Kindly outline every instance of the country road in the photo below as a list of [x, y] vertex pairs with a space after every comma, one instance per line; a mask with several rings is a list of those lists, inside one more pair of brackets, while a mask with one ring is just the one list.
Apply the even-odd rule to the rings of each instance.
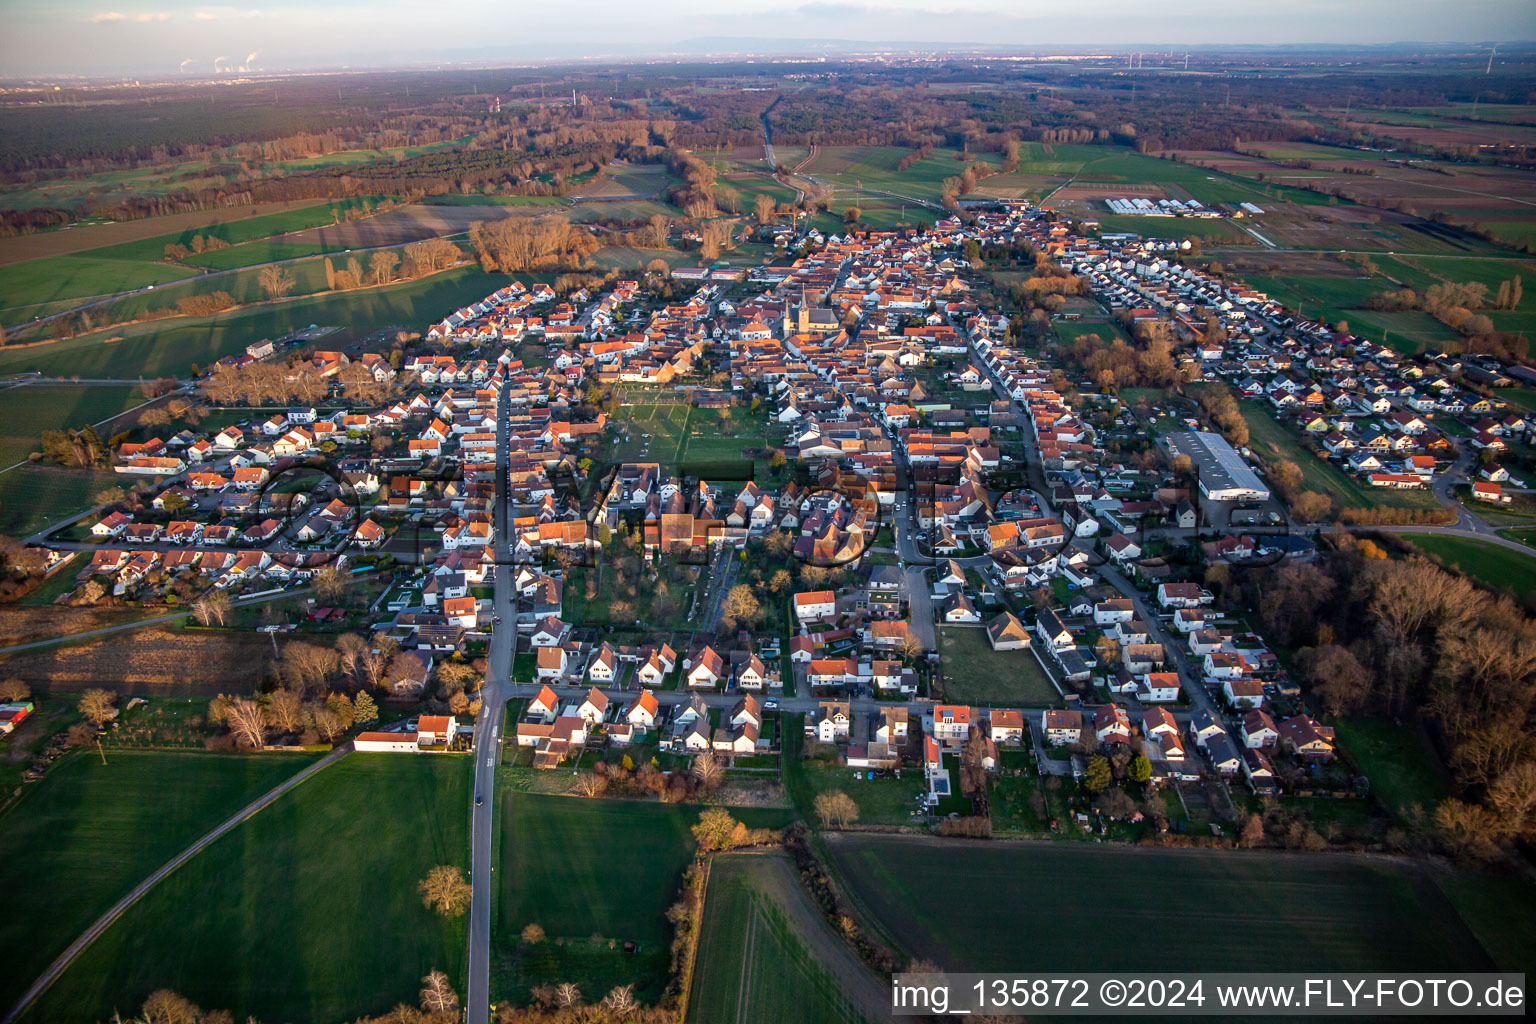
[[353, 744], [347, 742], [256, 799], [199, 839], [141, 882], [97, 920], [58, 957], [0, 1020], [0, 1024], [12, 1024], [64, 971], [75, 958], [135, 903], [162, 880], [204, 849], [288, 792], [350, 751]]

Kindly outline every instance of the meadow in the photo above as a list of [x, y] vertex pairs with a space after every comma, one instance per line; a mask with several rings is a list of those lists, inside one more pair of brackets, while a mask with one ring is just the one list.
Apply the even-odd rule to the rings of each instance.
[[1518, 598], [1536, 591], [1536, 557], [1526, 557], [1496, 544], [1458, 536], [1412, 533], [1400, 535], [1402, 539], [1485, 587], [1495, 591], [1511, 593]]
[[1384, 720], [1342, 719], [1334, 722], [1340, 744], [1362, 774], [1369, 778], [1374, 795], [1400, 820], [1412, 820], [1415, 808], [1426, 815], [1451, 793], [1450, 783], [1422, 724], [1402, 725]]
[[[596, 998], [615, 985], [632, 983], [642, 1002], [654, 1002], [665, 988], [671, 935], [664, 913], [675, 900], [683, 873], [695, 856], [691, 830], [702, 807], [632, 801], [596, 800], [517, 793], [504, 786], [499, 796], [499, 865], [493, 936], [492, 998], [525, 1001], [532, 987], [572, 980]], [[732, 808], [732, 814], [752, 827], [781, 827], [790, 823], [790, 812]], [[518, 941], [523, 927], [537, 922], [548, 938], [531, 947]], [[626, 941], [637, 944], [633, 953], [624, 951]]]
[[944, 674], [944, 699], [953, 702], [982, 705], [1027, 706], [1058, 705], [1062, 698], [1042, 669], [1034, 654], [1030, 650], [993, 651], [983, 628], [944, 627], [939, 630], [939, 648]]
[[[228, 1009], [236, 1019], [333, 1021], [382, 1012], [401, 1001], [415, 1006], [421, 977], [434, 968], [444, 970], [462, 994], [465, 920], [447, 920], [424, 908], [415, 886], [432, 866], [465, 863], [470, 774], [460, 758], [352, 754], [307, 780], [186, 863], [143, 897], [82, 954], [21, 1020], [26, 1022], [103, 1020], [118, 1008], [137, 1007], [152, 990], [168, 986], [207, 1008]], [[161, 818], [153, 799], [145, 813]], [[145, 824], [134, 841], [154, 831]]]
[[0, 473], [0, 536], [24, 537], [52, 522], [56, 522], [90, 507], [92, 496], [105, 489], [123, 486], [123, 477], [108, 471], [70, 470], [53, 467], [28, 465]]
[[41, 433], [46, 430], [69, 428], [77, 429], [106, 420], [140, 403], [143, 399], [134, 387], [111, 385], [73, 385], [32, 384], [4, 388], [0, 393], [0, 470], [26, 458], [29, 453], [39, 450]]
[[[861, 914], [907, 955], [932, 959], [947, 969], [1024, 972], [1058, 970], [1066, 957], [1091, 970], [1201, 970], [1218, 961], [1227, 970], [1427, 971], [1491, 969], [1493, 961], [1426, 870], [1407, 862], [1351, 856], [1033, 844], [988, 845], [869, 835], [833, 834], [826, 841], [834, 865]], [[1175, 908], [1195, 916], [1174, 942], [1104, 941], [1104, 914], [1113, 915], [1115, 932], [1128, 937], [1154, 934]], [[953, 893], [984, 892], [987, 898], [968, 902], [966, 913], [954, 913]]]
[[13, 882], [9, 912], [0, 919], [0, 947], [8, 951], [8, 968], [0, 982], [0, 1002], [9, 1007], [59, 953], [127, 891], [213, 827], [311, 761], [308, 755], [239, 756], [184, 752], [112, 751], [105, 766], [94, 751], [75, 753], [49, 770], [42, 780], [24, 787], [21, 798], [0, 818], [0, 855]]

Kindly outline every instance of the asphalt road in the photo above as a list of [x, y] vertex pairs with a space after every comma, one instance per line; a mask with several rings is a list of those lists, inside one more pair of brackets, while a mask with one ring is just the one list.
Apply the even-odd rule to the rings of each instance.
[[97, 920], [61, 954], [0, 1020], [0, 1024], [11, 1024], [58, 978], [74, 959], [139, 899], [163, 879], [200, 852], [287, 792], [351, 751], [352, 745], [347, 742], [259, 797], [192, 844], [139, 884]]
[[495, 806], [495, 768], [499, 755], [499, 729], [509, 690], [509, 680], [517, 633], [512, 573], [505, 568], [511, 563], [507, 515], [508, 436], [510, 419], [505, 387], [498, 398], [498, 424], [494, 546], [498, 564], [494, 580], [493, 608], [503, 624], [493, 629], [485, 681], [481, 694], [482, 708], [474, 730], [474, 792], [471, 808], [471, 901], [468, 930], [468, 978], [466, 1006], [468, 1024], [489, 1024], [489, 974], [493, 881], [493, 813]]

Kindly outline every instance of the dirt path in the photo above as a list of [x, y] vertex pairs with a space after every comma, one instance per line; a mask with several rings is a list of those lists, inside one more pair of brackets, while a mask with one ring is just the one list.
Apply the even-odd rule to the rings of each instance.
[[754, 861], [753, 883], [764, 895], [784, 912], [801, 940], [805, 942], [814, 959], [837, 981], [850, 1003], [872, 1023], [891, 1021], [890, 1000], [885, 980], [878, 977], [862, 962], [832, 929], [803, 887], [788, 856], [778, 852], [750, 852], [732, 856], [752, 857]]

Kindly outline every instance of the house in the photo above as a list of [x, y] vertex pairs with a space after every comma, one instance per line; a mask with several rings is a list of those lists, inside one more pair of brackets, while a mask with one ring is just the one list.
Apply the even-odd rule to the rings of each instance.
[[1043, 719], [1043, 726], [1046, 744], [1057, 746], [1066, 746], [1075, 745], [1081, 739], [1083, 722], [1082, 712], [1075, 710], [1046, 710]]
[[1069, 649], [1075, 646], [1075, 636], [1065, 625], [1056, 610], [1048, 608], [1040, 611], [1037, 616], [1035, 625], [1036, 631], [1049, 651], [1057, 652]]
[[1163, 708], [1155, 707], [1146, 710], [1143, 714], [1143, 735], [1148, 738], [1153, 738], [1163, 734], [1177, 735], [1179, 730], [1176, 722], [1170, 712]]
[[1226, 730], [1212, 710], [1202, 709], [1193, 714], [1188, 730], [1191, 737], [1198, 746], [1204, 747], [1211, 737], [1226, 734]]
[[1235, 775], [1242, 767], [1243, 759], [1230, 737], [1224, 731], [1210, 737], [1205, 744], [1204, 748], [1213, 768], [1225, 777]]
[[1181, 691], [1181, 684], [1177, 672], [1149, 672], [1140, 680], [1136, 691], [1137, 699], [1144, 703], [1162, 703], [1178, 701]]
[[1282, 749], [1290, 750], [1303, 759], [1325, 761], [1334, 758], [1335, 732], [1331, 727], [1323, 726], [1310, 716], [1303, 714], [1284, 719], [1276, 725], [1277, 743]]
[[851, 727], [851, 710], [848, 702], [832, 701], [822, 701], [814, 713], [806, 717], [805, 728], [808, 737], [822, 743], [832, 743], [849, 738]]
[[1242, 733], [1245, 745], [1249, 749], [1273, 748], [1279, 736], [1273, 721], [1268, 714], [1261, 710], [1252, 710], [1245, 714], [1242, 724]]
[[885, 743], [897, 746], [905, 744], [909, 736], [910, 711], [905, 707], [885, 707], [880, 709], [874, 732], [874, 741], [881, 743]]
[[1504, 492], [1502, 485], [1498, 483], [1476, 482], [1472, 484], [1472, 497], [1477, 500], [1491, 503], [1506, 504], [1512, 503], [1513, 495]]
[[726, 720], [733, 728], [749, 722], [756, 728], [760, 729], [763, 721], [761, 704], [756, 698], [750, 695], [744, 695], [730, 710]]
[[1123, 708], [1111, 703], [1100, 707], [1095, 714], [1094, 723], [1095, 737], [1102, 746], [1114, 743], [1128, 743], [1130, 739], [1130, 723], [1128, 715]]
[[592, 726], [597, 726], [605, 719], [610, 700], [601, 690], [594, 686], [589, 691], [582, 703], [577, 707], [577, 716], [588, 722]]
[[726, 665], [724, 659], [710, 647], [706, 646], [687, 670], [686, 675], [687, 686], [697, 688], [711, 688], [719, 684], [726, 674]]
[[1257, 680], [1242, 678], [1225, 678], [1222, 684], [1223, 694], [1229, 707], [1240, 710], [1249, 710], [1258, 708], [1263, 703], [1264, 695], [1263, 684]]
[[1135, 618], [1135, 610], [1133, 602], [1127, 598], [1115, 598], [1102, 601], [1093, 606], [1094, 623], [1099, 626], [1107, 626], [1130, 621]]
[[536, 655], [536, 678], [539, 680], [558, 679], [566, 673], [568, 665], [568, 656], [566, 648], [562, 646], [537, 648]]
[[455, 717], [448, 715], [422, 715], [418, 717], [417, 742], [419, 747], [436, 746], [448, 746], [452, 741], [457, 731], [457, 723]]
[[988, 725], [990, 738], [993, 742], [1015, 746], [1020, 745], [1023, 740], [1024, 721], [1022, 712], [1015, 710], [995, 710], [990, 711]]
[[829, 589], [795, 594], [793, 599], [794, 609], [797, 621], [802, 623], [833, 618], [836, 613], [836, 600], [835, 593]]
[[618, 670], [617, 654], [609, 643], [603, 642], [587, 666], [587, 678], [595, 684], [612, 683]]
[[941, 744], [952, 745], [963, 744], [968, 737], [969, 729], [974, 717], [973, 709], [968, 706], [935, 705], [932, 712], [933, 718], [932, 737]]
[[624, 710], [622, 716], [625, 722], [637, 728], [648, 729], [654, 727], [659, 711], [659, 701], [651, 690], [643, 689]]
[[1241, 751], [1242, 765], [1241, 769], [1251, 789], [1257, 794], [1272, 794], [1281, 791], [1270, 759], [1258, 748], [1246, 748]]
[[1161, 583], [1157, 589], [1157, 599], [1160, 606], [1167, 609], [1194, 608], [1209, 601], [1209, 597], [1195, 583]]
[[530, 703], [525, 713], [529, 716], [537, 716], [552, 721], [558, 712], [559, 702], [557, 695], [548, 685], [544, 685]]
[[1027, 630], [1015, 615], [1005, 611], [991, 620], [986, 627], [988, 639], [994, 651], [1018, 650], [1028, 648], [1031, 642]]

